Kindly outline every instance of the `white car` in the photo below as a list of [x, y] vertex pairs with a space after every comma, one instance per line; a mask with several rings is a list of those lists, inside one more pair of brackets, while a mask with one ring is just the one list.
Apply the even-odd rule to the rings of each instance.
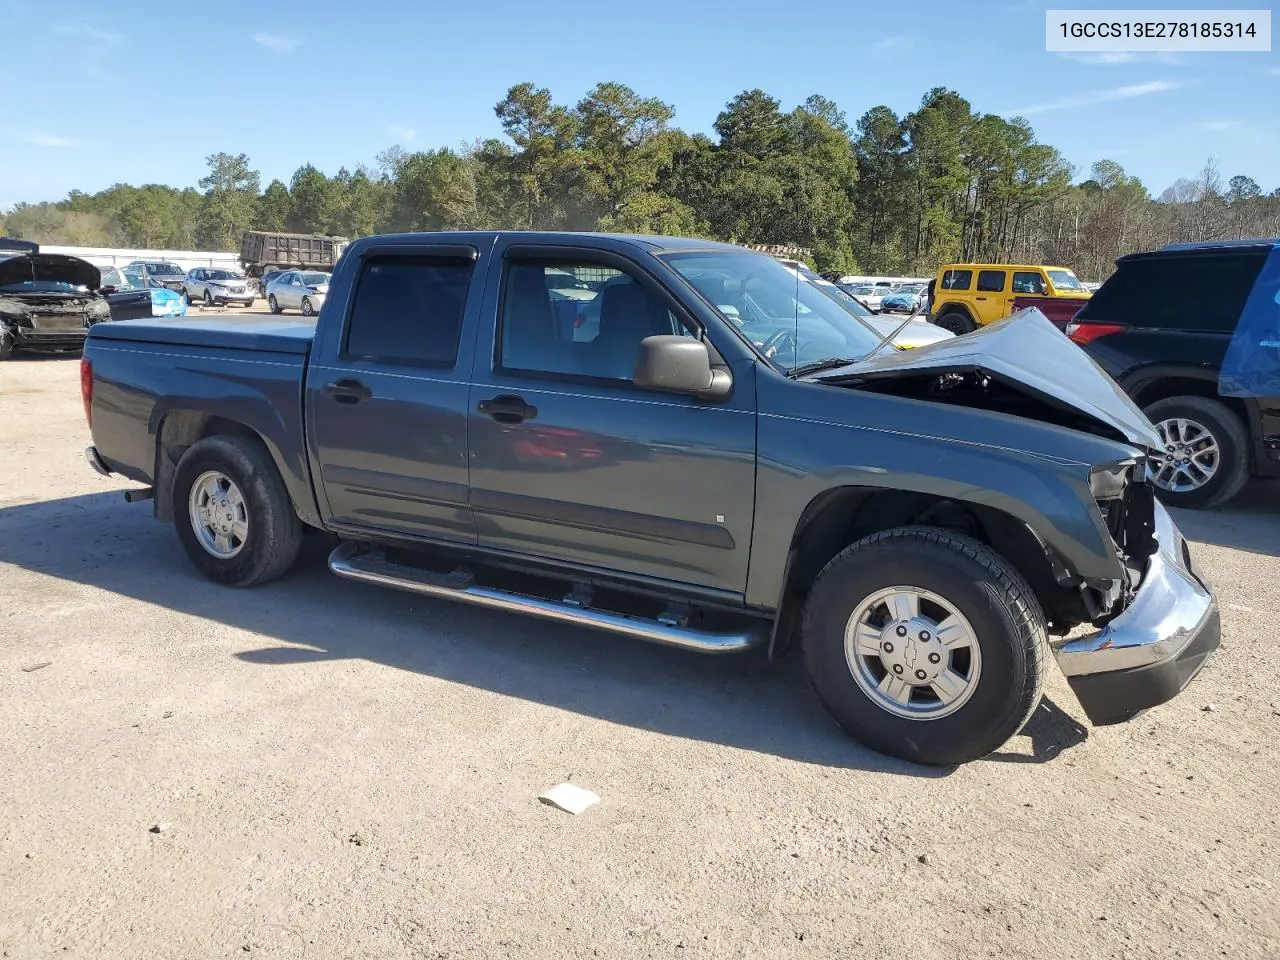
[[223, 306], [237, 303], [247, 307], [252, 305], [256, 297], [255, 287], [239, 272], [223, 268], [199, 267], [189, 271], [182, 282], [181, 291], [188, 304], [200, 302], [207, 308], [216, 305]]
[[271, 278], [266, 287], [268, 304], [271, 312], [277, 315], [287, 309], [297, 309], [305, 316], [315, 316], [322, 306], [328, 291], [331, 275], [325, 272], [304, 270], [290, 270]]

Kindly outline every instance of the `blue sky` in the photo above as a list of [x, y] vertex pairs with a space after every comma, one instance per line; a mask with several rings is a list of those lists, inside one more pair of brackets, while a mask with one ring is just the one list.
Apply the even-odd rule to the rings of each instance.
[[193, 185], [203, 174], [208, 153], [246, 152], [267, 183], [309, 161], [327, 173], [368, 161], [393, 143], [418, 150], [501, 133], [492, 108], [510, 85], [526, 80], [549, 87], [559, 102], [573, 103], [597, 81], [615, 80], [675, 105], [678, 126], [706, 132], [725, 102], [742, 89], [760, 86], [790, 108], [815, 91], [836, 100], [852, 120], [877, 103], [908, 112], [933, 85], [954, 88], [980, 111], [1027, 116], [1041, 140], [1060, 148], [1083, 175], [1097, 158], [1114, 158], [1157, 193], [1180, 176], [1193, 176], [1212, 155], [1225, 177], [1245, 172], [1270, 191], [1280, 185], [1280, 54], [1210, 53], [1126, 57], [1045, 53], [1043, 0], [964, 5], [946, 0], [907, 0], [873, 5], [817, 0], [791, 5], [759, 0], [651, 0], [643, 4], [494, 0], [465, 4], [399, 0], [216, 3], [58, 0], [0, 0], [0, 35], [6, 38], [5, 86], [10, 107], [0, 119], [0, 204], [61, 198], [73, 187], [91, 192], [117, 182]]

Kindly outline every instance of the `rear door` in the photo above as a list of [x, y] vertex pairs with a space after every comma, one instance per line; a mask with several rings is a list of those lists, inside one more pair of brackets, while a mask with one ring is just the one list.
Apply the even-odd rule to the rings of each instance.
[[1005, 269], [988, 267], [978, 270], [974, 296], [974, 305], [979, 324], [989, 324], [1009, 314], [1013, 299], [1009, 290], [1008, 273]]
[[346, 303], [346, 315], [327, 314], [323, 323], [342, 326], [340, 331], [327, 330], [309, 366], [306, 390], [307, 425], [317, 490], [328, 524], [345, 533], [475, 543], [476, 535], [468, 500], [467, 427], [471, 343], [462, 330], [473, 330], [479, 299], [473, 289], [483, 284], [473, 245], [416, 245], [371, 247], [352, 268], [349, 291], [338, 291], [334, 301]]

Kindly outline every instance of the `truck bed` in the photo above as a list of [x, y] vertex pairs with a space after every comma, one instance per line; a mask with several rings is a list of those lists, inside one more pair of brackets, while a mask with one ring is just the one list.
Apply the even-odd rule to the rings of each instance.
[[274, 352], [305, 355], [309, 350], [315, 331], [315, 321], [255, 315], [221, 315], [214, 317], [190, 317], [179, 319], [145, 319], [98, 324], [92, 330], [93, 339], [113, 341], [117, 340], [189, 346]]

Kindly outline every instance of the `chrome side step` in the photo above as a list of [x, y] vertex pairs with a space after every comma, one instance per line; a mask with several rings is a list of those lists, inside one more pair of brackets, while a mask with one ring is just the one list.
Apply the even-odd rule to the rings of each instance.
[[328, 566], [333, 573], [344, 578], [431, 596], [438, 597], [600, 629], [670, 646], [706, 653], [730, 653], [749, 649], [767, 640], [769, 632], [765, 624], [752, 624], [739, 632], [717, 632], [705, 631], [674, 623], [666, 623], [480, 586], [464, 571], [441, 575], [390, 562], [376, 554], [361, 554], [358, 545], [345, 543], [338, 546], [329, 557]]

